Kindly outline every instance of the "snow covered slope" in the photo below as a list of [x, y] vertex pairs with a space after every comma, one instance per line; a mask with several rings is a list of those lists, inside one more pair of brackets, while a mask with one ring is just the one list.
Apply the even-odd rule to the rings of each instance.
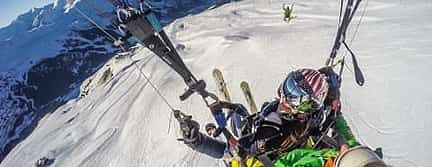
[[[178, 99], [184, 88], [182, 80], [160, 60], [144, 48], [132, 56], [132, 62], [125, 56], [115, 57], [82, 85], [91, 88], [86, 96], [69, 102], [43, 118], [30, 136], [11, 151], [0, 166], [12, 167], [31, 166], [38, 159], [44, 156], [55, 159], [52, 166], [66, 167], [147, 166], [221, 166], [220, 162], [194, 152], [175, 139], [179, 136], [177, 123], [173, 120], [169, 122], [171, 113], [168, 108], [156, 94], [136, 68], [137, 65], [162, 92], [173, 106], [191, 114], [201, 122], [212, 121], [210, 114], [199, 97], [195, 96], [182, 103]], [[359, 15], [367, 3], [367, 10], [352, 45], [363, 68], [367, 81], [364, 87], [355, 86], [351, 70], [345, 70], [343, 86], [343, 110], [358, 138], [365, 144], [372, 147], [382, 146], [386, 161], [395, 166], [427, 166], [432, 163], [429, 143], [432, 139], [432, 134], [427, 132], [431, 128], [432, 90], [429, 86], [432, 82], [427, 76], [432, 67], [432, 50], [429, 46], [431, 42], [432, 24], [423, 20], [432, 20], [430, 11], [432, 4], [426, 0], [396, 1], [377, 0], [363, 3], [360, 9]], [[246, 0], [229, 4], [200, 14], [179, 19], [166, 28], [170, 36], [176, 44], [181, 44], [186, 47], [179, 51], [186, 63], [195, 74], [208, 82], [209, 90], [215, 90], [211, 77], [212, 68], [217, 67], [223, 70], [235, 101], [245, 102], [239, 88], [240, 81], [245, 80], [250, 82], [258, 104], [275, 97], [275, 89], [288, 72], [298, 67], [320, 67], [329, 53], [336, 29], [338, 10], [338, 2], [317, 1], [306, 1], [296, 2], [295, 11], [296, 18], [290, 23], [282, 22], [281, 7], [283, 2]], [[351, 33], [355, 31], [359, 18], [353, 21]], [[103, 77], [109, 68], [113, 77]]]
[[[78, 95], [80, 83], [91, 75], [120, 49], [114, 47], [109, 38], [77, 12], [78, 10], [86, 14], [112, 34], [116, 36], [116, 27], [111, 25], [111, 21], [116, 18], [113, 5], [105, 0], [98, 0], [86, 1], [53, 0], [53, 3], [40, 8], [35, 8], [21, 15], [8, 26], [0, 29], [0, 86], [0, 163], [3, 158], [13, 147], [30, 133], [39, 119], [69, 99]], [[191, 3], [191, 1], [159, 0], [150, 2], [165, 25], [177, 18], [188, 14], [200, 12], [212, 6], [228, 2], [227, 0], [201, 0]], [[76, 4], [66, 13], [67, 1]]]

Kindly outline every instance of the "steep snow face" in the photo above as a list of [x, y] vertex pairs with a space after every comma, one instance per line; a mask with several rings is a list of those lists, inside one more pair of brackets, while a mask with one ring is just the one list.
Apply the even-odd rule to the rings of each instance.
[[[111, 22], [115, 17], [114, 6], [105, 0], [85, 1], [71, 1], [73, 6], [69, 5], [68, 0], [58, 0], [42, 8], [35, 8], [20, 16], [7, 27], [0, 29], [0, 68], [0, 81], [2, 89], [0, 89], [0, 138], [0, 162], [10, 149], [30, 132], [40, 118], [46, 113], [51, 111], [69, 99], [78, 95], [77, 91], [82, 81], [92, 74], [119, 49], [114, 47], [110, 39], [81, 15], [79, 11], [83, 12], [108, 31], [111, 35], [117, 36], [115, 27], [111, 26]], [[184, 6], [184, 2], [178, 2], [170, 0], [150, 2], [165, 24], [176, 18], [201, 11], [212, 5], [216, 5], [229, 1], [202, 1]]]
[[24, 130], [34, 119], [34, 115], [32, 111], [33, 106], [31, 101], [25, 97], [12, 91], [18, 89], [23, 86], [21, 83], [16, 81], [14, 75], [6, 73], [0, 81], [0, 87], [2, 90], [0, 93], [0, 99], [1, 103], [0, 108], [0, 154], [4, 156], [7, 152], [4, 150], [9, 150], [13, 147], [8, 143], [12, 143], [20, 138], [20, 133], [13, 133], [17, 131], [19, 132]]
[[[182, 103], [177, 98], [184, 88], [181, 78], [146, 49], [141, 49], [131, 56], [132, 61], [126, 56], [118, 56], [112, 59], [97, 73], [88, 79], [82, 85], [85, 96], [72, 100], [43, 118], [30, 136], [14, 148], [0, 166], [31, 166], [38, 159], [44, 156], [54, 159], [53, 166], [69, 167], [144, 166], [223, 166], [221, 162], [195, 152], [176, 140], [179, 136], [178, 125], [174, 120], [170, 121], [171, 114], [169, 109], [157, 95], [137, 68], [146, 74], [173, 106], [192, 115], [203, 124], [212, 121], [210, 114], [200, 98], [195, 96]], [[342, 92], [343, 111], [356, 135], [363, 144], [374, 148], [379, 146], [383, 147], [385, 160], [395, 166], [426, 166], [432, 163], [431, 156], [427, 146], [432, 137], [428, 130], [432, 125], [429, 120], [432, 96], [431, 79], [426, 77], [431, 69], [430, 57], [432, 50], [429, 46], [432, 27], [422, 20], [431, 20], [429, 1], [391, 1], [379, 0], [361, 4], [359, 16], [367, 3], [367, 10], [352, 44], [365, 73], [367, 80], [365, 87], [355, 87], [350, 66], [345, 70]], [[208, 90], [215, 90], [211, 75], [212, 68], [217, 67], [223, 70], [234, 100], [245, 103], [239, 88], [240, 81], [245, 80], [249, 81], [258, 104], [273, 99], [276, 88], [288, 72], [299, 67], [321, 67], [329, 52], [335, 35], [339, 3], [323, 1], [296, 2], [295, 9], [296, 18], [290, 23], [283, 22], [281, 7], [283, 2], [249, 0], [225, 5], [198, 15], [177, 20], [166, 28], [169, 35], [176, 45], [182, 45], [180, 52], [185, 62], [196, 75], [208, 82]], [[353, 38], [359, 19], [355, 18], [348, 39]]]

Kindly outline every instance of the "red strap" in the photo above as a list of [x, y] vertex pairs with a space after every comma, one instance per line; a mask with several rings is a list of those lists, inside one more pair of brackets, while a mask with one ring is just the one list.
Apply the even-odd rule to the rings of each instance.
[[232, 146], [237, 146], [238, 142], [234, 137], [230, 137], [228, 141], [229, 145]]
[[337, 99], [335, 100], [333, 100], [331, 106], [332, 106], [332, 110], [335, 111], [339, 112], [341, 105], [340, 101]]

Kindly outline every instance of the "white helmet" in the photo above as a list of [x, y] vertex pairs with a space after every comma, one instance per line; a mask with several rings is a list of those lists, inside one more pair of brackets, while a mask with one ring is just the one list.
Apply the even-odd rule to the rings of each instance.
[[382, 160], [378, 155], [369, 148], [364, 146], [360, 146], [352, 148], [338, 156], [335, 162], [334, 167], [388, 167]]

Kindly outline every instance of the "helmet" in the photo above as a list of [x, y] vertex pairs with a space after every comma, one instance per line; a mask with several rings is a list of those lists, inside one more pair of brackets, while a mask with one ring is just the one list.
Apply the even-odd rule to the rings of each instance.
[[213, 134], [217, 128], [215, 124], [213, 123], [209, 123], [205, 125], [205, 129], [207, 133], [209, 136], [213, 136]]
[[216, 129], [217, 128], [215, 124], [213, 123], [209, 123], [205, 125], [205, 130], [208, 131], [212, 129]]
[[337, 167], [387, 167], [387, 166], [378, 155], [369, 148], [364, 146], [357, 146], [339, 155], [335, 162], [334, 166]]
[[322, 107], [325, 99], [327, 95], [329, 87], [325, 76], [316, 70], [310, 69], [299, 69], [288, 74], [287, 78], [283, 81], [278, 90], [279, 97], [284, 99], [294, 108], [301, 112], [308, 112], [314, 109], [318, 109]]

